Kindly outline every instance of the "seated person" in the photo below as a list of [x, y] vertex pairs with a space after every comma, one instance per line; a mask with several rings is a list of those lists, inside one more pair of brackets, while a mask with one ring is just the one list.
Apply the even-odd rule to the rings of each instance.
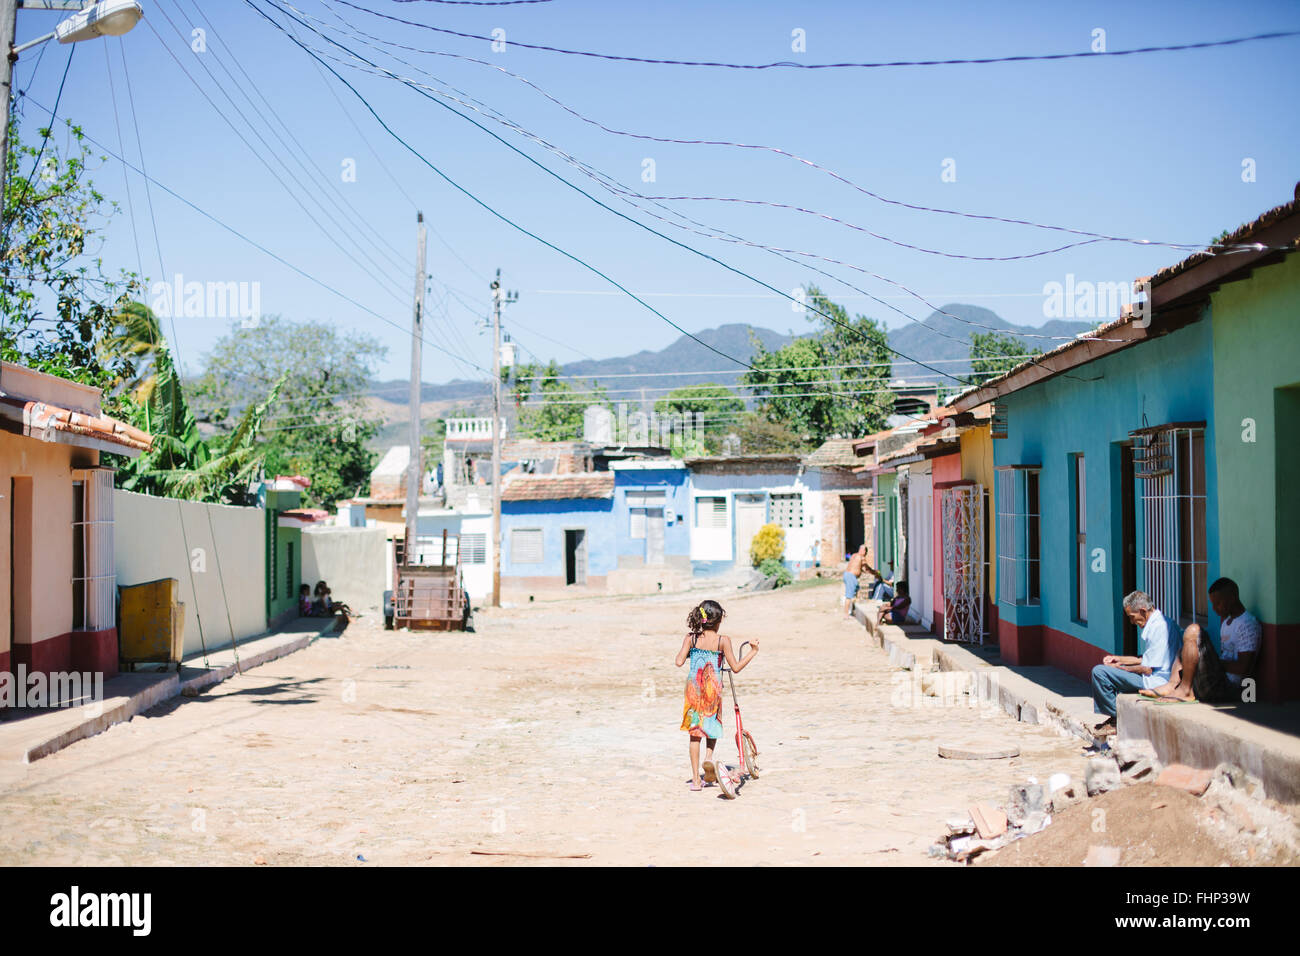
[[873, 601], [891, 601], [895, 594], [893, 583], [892, 572], [887, 564], [882, 564], [882, 570], [875, 572], [875, 580], [871, 586], [869, 596]]
[[1240, 599], [1238, 584], [1226, 577], [1215, 581], [1209, 588], [1209, 599], [1216, 615], [1220, 617], [1220, 651], [1216, 652], [1207, 629], [1194, 622], [1184, 630], [1180, 656], [1174, 663], [1167, 684], [1141, 691], [1144, 696], [1190, 701], [1225, 702], [1240, 699], [1243, 679], [1252, 675], [1261, 644], [1261, 626], [1257, 619], [1246, 610]]
[[298, 600], [298, 610], [299, 616], [312, 616], [313, 612], [313, 604], [311, 598], [311, 590], [308, 584], [304, 583], [300, 586]]
[[906, 621], [911, 605], [908, 581], [904, 580], [897, 583], [897, 592], [888, 605], [882, 606], [879, 611], [878, 624], [890, 623], [901, 625]]
[[332, 593], [325, 581], [321, 580], [317, 584], [315, 590], [316, 600], [313, 605], [313, 616], [326, 617], [340, 616], [346, 619], [352, 615], [350, 607], [342, 602], [335, 602], [332, 598]]
[[1143, 649], [1143, 656], [1107, 655], [1092, 671], [1092, 683], [1095, 712], [1106, 715], [1106, 720], [1094, 731], [1099, 736], [1108, 736], [1116, 732], [1117, 694], [1134, 693], [1163, 685], [1168, 681], [1174, 657], [1174, 651], [1167, 619], [1144, 591], [1134, 591], [1123, 599], [1123, 610], [1130, 620], [1141, 629], [1140, 644]]

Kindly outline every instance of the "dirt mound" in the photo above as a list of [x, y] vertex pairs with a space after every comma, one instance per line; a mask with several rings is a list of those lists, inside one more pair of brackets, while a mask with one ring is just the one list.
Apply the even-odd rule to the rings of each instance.
[[1111, 791], [1053, 814], [1052, 824], [1042, 831], [975, 859], [974, 866], [1081, 866], [1094, 846], [1094, 854], [1106, 855], [1105, 847], [1119, 850], [1118, 866], [1145, 866], [1294, 865], [1299, 861], [1285, 850], [1260, 851], [1252, 842], [1229, 837], [1221, 823], [1222, 812], [1184, 791], [1152, 783], [1142, 783]]

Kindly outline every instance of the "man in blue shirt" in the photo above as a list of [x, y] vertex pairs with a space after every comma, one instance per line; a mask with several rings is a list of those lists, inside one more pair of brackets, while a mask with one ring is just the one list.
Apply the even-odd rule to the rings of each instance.
[[1098, 736], [1109, 736], [1116, 731], [1116, 696], [1121, 693], [1137, 693], [1142, 690], [1161, 686], [1168, 682], [1175, 654], [1171, 641], [1168, 621], [1145, 592], [1135, 591], [1124, 598], [1123, 607], [1126, 615], [1141, 630], [1140, 642], [1143, 652], [1141, 657], [1108, 655], [1091, 671], [1095, 713], [1106, 714], [1107, 720], [1095, 730]]

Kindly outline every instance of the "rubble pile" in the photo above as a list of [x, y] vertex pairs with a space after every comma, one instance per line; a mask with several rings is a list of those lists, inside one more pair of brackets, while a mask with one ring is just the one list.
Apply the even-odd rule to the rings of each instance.
[[[1052, 815], [1088, 799], [1135, 784], [1153, 783], [1174, 787], [1201, 799], [1208, 810], [1208, 825], [1244, 859], [1272, 858], [1279, 852], [1300, 855], [1300, 825], [1287, 809], [1265, 798], [1261, 781], [1238, 767], [1224, 763], [1212, 770], [1200, 770], [1177, 764], [1163, 766], [1149, 740], [1117, 740], [1111, 749], [1090, 757], [1082, 782], [1064, 773], [1053, 774], [1045, 786], [1033, 778], [1011, 788], [1004, 808], [983, 804], [972, 808], [967, 816], [947, 821], [947, 832], [927, 852], [933, 857], [966, 863], [987, 852], [996, 850], [1051, 826]], [[1115, 854], [1089, 852], [1088, 865], [1116, 865]], [[1113, 848], [1097, 847], [1100, 852]]]

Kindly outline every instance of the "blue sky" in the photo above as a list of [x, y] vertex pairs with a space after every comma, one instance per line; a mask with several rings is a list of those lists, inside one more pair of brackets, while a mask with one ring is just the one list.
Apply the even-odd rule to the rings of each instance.
[[[727, 70], [614, 62], [522, 49], [511, 40], [636, 56], [740, 62], [928, 59], [1087, 51], [1100, 27], [1110, 50], [1221, 39], [1300, 27], [1295, 3], [857, 4], [750, 3], [619, 5], [578, 0], [499, 7], [356, 0], [374, 10], [473, 34], [505, 29], [507, 49], [383, 21], [332, 0], [294, 0], [299, 11], [407, 46], [477, 57], [522, 75], [584, 115], [615, 128], [681, 139], [718, 139], [778, 146], [830, 168], [879, 194], [913, 203], [1171, 242], [1203, 242], [1290, 198], [1300, 172], [1300, 122], [1294, 109], [1300, 36], [1209, 50], [1066, 61], [862, 70]], [[114, 95], [127, 157], [139, 162], [122, 64], [126, 56], [145, 163], [151, 176], [295, 265], [383, 316], [386, 323], [285, 267], [154, 187], [155, 239], [141, 177], [129, 174], [135, 233], [122, 166], [110, 158], [95, 174], [96, 185], [123, 209], [109, 227], [103, 254], [110, 266], [141, 268], [152, 279], [258, 283], [262, 312], [367, 332], [389, 347], [379, 378], [407, 375], [417, 206], [429, 222], [429, 341], [484, 366], [490, 361], [489, 340], [478, 328], [496, 267], [521, 300], [508, 308], [506, 326], [528, 353], [564, 361], [662, 348], [680, 334], [600, 278], [507, 226], [455, 191], [380, 128], [356, 98], [241, 0], [145, 0], [146, 20], [125, 38], [78, 43], [58, 112], [119, 153]], [[411, 145], [485, 203], [602, 270], [692, 332], [734, 321], [799, 332], [809, 326], [788, 301], [599, 209], [473, 126], [400, 84], [331, 62]], [[911, 244], [969, 255], [1022, 255], [1064, 244], [1062, 234], [887, 206], [789, 158], [752, 150], [654, 143], [613, 135], [580, 121], [523, 84], [484, 65], [394, 48], [392, 52], [567, 152], [641, 193], [761, 199], [817, 210]], [[1043, 285], [1066, 280], [1127, 281], [1184, 257], [1179, 249], [1104, 242], [1017, 262], [973, 262], [907, 250], [834, 223], [784, 210], [730, 203], [678, 202], [675, 210], [750, 241], [841, 259], [923, 294], [933, 305], [970, 301], [1023, 325], [1043, 323]], [[642, 220], [785, 291], [814, 280], [851, 308], [895, 325], [909, 320], [840, 284], [766, 252], [690, 234], [641, 215]], [[70, 48], [49, 44], [21, 55], [13, 87], [30, 95], [22, 122], [29, 141], [54, 102]], [[191, 372], [230, 323], [220, 318], [176, 318], [176, 352]], [[457, 106], [604, 202], [634, 212], [562, 160], [491, 121]], [[311, 158], [304, 171], [270, 131], [268, 110], [245, 102], [225, 70], [247, 85], [245, 70]], [[931, 310], [895, 286], [841, 266], [821, 266], [920, 320]], [[264, 158], [326, 225], [311, 197], [321, 196], [341, 226], [323, 234], [262, 162]], [[426, 347], [424, 379], [433, 382], [479, 374]], [[52, 30], [59, 14], [19, 11], [18, 42]], [[335, 32], [335, 38], [421, 83], [436, 81]], [[203, 97], [177, 60], [253, 144], [251, 150]], [[226, 100], [228, 93], [274, 149], [265, 149]], [[206, 52], [191, 49], [194, 28], [206, 28]], [[790, 49], [795, 29], [806, 34], [806, 53]], [[642, 182], [644, 160], [654, 160], [655, 182]], [[339, 56], [338, 49], [299, 31], [305, 41]], [[347, 160], [356, 161], [356, 182], [341, 180]], [[1245, 159], [1254, 160], [1255, 182], [1242, 182]], [[943, 182], [945, 159], [957, 176]]]

